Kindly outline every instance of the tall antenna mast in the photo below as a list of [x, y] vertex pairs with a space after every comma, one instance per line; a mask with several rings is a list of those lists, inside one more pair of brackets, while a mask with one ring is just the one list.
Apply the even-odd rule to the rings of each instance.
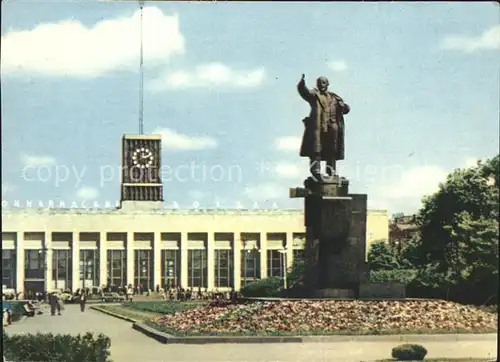
[[143, 11], [144, 1], [139, 1], [140, 9], [140, 70], [139, 99], [139, 134], [144, 134], [144, 121], [143, 116], [144, 110], [144, 70], [143, 47]]

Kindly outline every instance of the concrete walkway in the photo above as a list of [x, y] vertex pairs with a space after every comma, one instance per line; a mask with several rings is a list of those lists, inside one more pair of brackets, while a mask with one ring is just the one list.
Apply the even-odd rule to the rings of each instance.
[[[27, 318], [8, 327], [5, 332], [9, 334], [42, 332], [51, 333], [75, 334], [88, 332], [103, 333], [111, 338], [111, 356], [114, 362], [150, 362], [173, 361], [183, 362], [206, 361], [222, 362], [233, 361], [238, 362], [277, 361], [281, 362], [312, 361], [366, 361], [390, 357], [391, 349], [399, 343], [379, 337], [375, 340], [361, 341], [349, 341], [345, 340], [295, 344], [263, 344], [259, 345], [245, 344], [178, 345], [167, 345], [161, 344], [133, 330], [131, 324], [90, 309], [82, 313], [77, 305], [67, 305], [62, 316], [38, 315], [33, 318]], [[434, 342], [429, 336], [422, 336], [421, 342], [429, 351], [428, 358], [437, 357], [457, 358], [462, 357], [497, 358], [497, 334], [488, 335], [473, 336], [457, 342], [451, 335], [449, 341]]]

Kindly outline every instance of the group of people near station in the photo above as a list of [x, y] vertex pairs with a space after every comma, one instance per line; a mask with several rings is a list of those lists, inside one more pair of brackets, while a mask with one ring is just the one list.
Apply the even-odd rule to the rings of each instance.
[[[54, 291], [46, 293], [33, 293], [28, 296], [35, 298], [26, 300], [22, 307], [23, 309], [22, 314], [28, 317], [33, 317], [38, 314], [43, 314], [43, 310], [42, 305], [46, 302], [50, 309], [51, 316], [62, 315], [62, 311], [64, 310], [64, 300], [62, 291]], [[10, 325], [12, 322], [13, 308], [11, 303], [15, 300], [24, 301], [24, 295], [20, 294], [15, 294], [13, 299], [9, 293], [9, 295], [2, 293], [3, 327]], [[88, 297], [88, 290], [82, 289], [77, 291], [78, 299], [81, 311], [85, 311], [86, 304]]]
[[105, 293], [117, 293], [125, 297], [125, 299], [130, 301], [139, 296], [144, 297], [157, 296], [164, 300], [176, 300], [180, 301], [195, 300], [235, 300], [238, 296], [236, 290], [222, 292], [216, 291], [205, 291], [200, 287], [195, 290], [192, 288], [182, 288], [173, 284], [166, 284], [163, 289], [158, 284], [154, 290], [145, 288], [141, 285], [131, 285], [121, 286], [110, 285], [90, 288], [86, 287], [78, 288], [75, 292], [59, 290], [58, 291], [40, 292], [33, 293], [28, 291], [26, 295], [19, 293], [12, 295], [3, 295], [4, 305], [3, 311], [4, 315], [4, 323], [11, 324], [12, 308], [6, 301], [14, 299], [19, 300], [23, 300], [26, 296], [28, 300], [24, 307], [24, 314], [29, 317], [33, 317], [37, 314], [43, 314], [41, 306], [44, 302], [48, 304], [51, 316], [62, 315], [65, 302], [77, 302], [80, 306], [81, 312], [84, 312], [88, 300], [94, 294], [103, 297]]
[[109, 285], [102, 288], [103, 292], [108, 293], [116, 292], [121, 295], [125, 296], [126, 300], [133, 300], [136, 296], [148, 297], [156, 294], [156, 296], [161, 296], [163, 300], [177, 300], [181, 301], [194, 300], [217, 300], [224, 299], [231, 300], [237, 298], [237, 293], [234, 288], [230, 291], [226, 291], [222, 292], [218, 291], [204, 291], [200, 286], [196, 289], [192, 288], [183, 288], [174, 284], [166, 284], [163, 289], [158, 284], [154, 290], [145, 288], [141, 285], [134, 286], [130, 284], [127, 286], [121, 286]]
[[[2, 296], [3, 300], [2, 299], [3, 321], [3, 328], [12, 324], [13, 308], [11, 303]], [[37, 310], [36, 302], [29, 300], [23, 305], [23, 314], [28, 317], [34, 317]]]

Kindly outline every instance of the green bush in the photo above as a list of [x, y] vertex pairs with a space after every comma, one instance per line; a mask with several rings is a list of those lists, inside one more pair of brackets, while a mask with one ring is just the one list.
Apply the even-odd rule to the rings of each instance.
[[139, 301], [135, 302], [124, 302], [123, 305], [124, 307], [131, 308], [137, 310], [156, 313], [161, 314], [171, 314], [196, 307], [202, 305], [202, 303], [185, 302], [177, 301], [156, 301], [152, 302], [148, 301]]
[[397, 269], [393, 270], [370, 270], [370, 281], [375, 282], [397, 282], [405, 284], [411, 283], [417, 276], [418, 270], [414, 269]]
[[79, 362], [111, 362], [109, 349], [111, 344], [110, 338], [102, 334], [98, 334], [96, 339], [92, 333], [87, 333], [83, 335], [74, 336], [57, 334], [59, 335], [37, 333], [37, 334], [16, 335], [10, 336], [4, 333], [3, 342], [3, 352], [6, 360], [16, 362], [24, 361], [51, 362], [64, 362], [68, 361]]
[[287, 282], [288, 288], [298, 288], [303, 287], [305, 283], [306, 269], [306, 262], [302, 258], [298, 258], [293, 260], [292, 266], [290, 270], [287, 274]]
[[392, 349], [392, 357], [398, 360], [404, 361], [408, 361], [423, 360], [427, 354], [427, 350], [423, 346], [415, 344], [403, 344]]
[[276, 277], [271, 277], [254, 282], [249, 284], [240, 289], [240, 294], [245, 297], [281, 297], [283, 293], [283, 279]]

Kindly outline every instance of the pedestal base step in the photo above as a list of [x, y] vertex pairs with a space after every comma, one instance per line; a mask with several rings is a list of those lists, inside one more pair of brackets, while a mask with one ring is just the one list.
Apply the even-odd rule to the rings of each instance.
[[373, 298], [396, 299], [404, 299], [406, 296], [406, 285], [401, 283], [393, 282], [366, 282], [359, 285], [359, 297], [368, 299]]
[[337, 298], [341, 299], [348, 298], [355, 298], [355, 291], [351, 289], [338, 289], [330, 288], [328, 289], [324, 289], [316, 290], [314, 294], [315, 294], [315, 297], [320, 298]]

